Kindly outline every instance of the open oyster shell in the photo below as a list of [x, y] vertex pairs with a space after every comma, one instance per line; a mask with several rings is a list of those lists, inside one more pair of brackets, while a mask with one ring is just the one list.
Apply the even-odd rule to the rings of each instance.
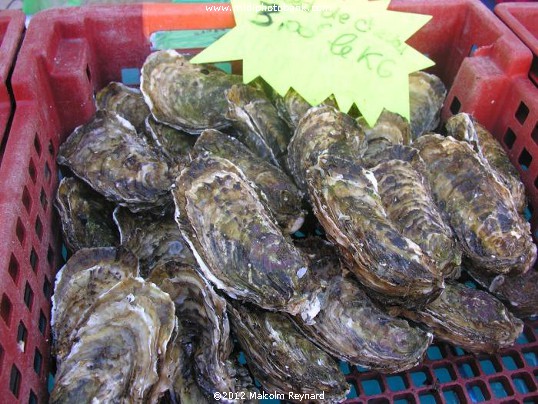
[[197, 141], [194, 150], [195, 154], [202, 155], [209, 152], [214, 155], [228, 160], [237, 166], [245, 175], [247, 179], [256, 185], [278, 223], [286, 233], [295, 233], [303, 225], [305, 212], [301, 209], [303, 195], [288, 176], [280, 169], [252, 153], [249, 149], [236, 139], [215, 130], [205, 130]]
[[365, 169], [355, 162], [325, 154], [319, 157], [317, 165], [308, 170], [307, 175], [308, 190], [315, 214], [327, 233], [328, 238], [338, 246], [349, 268], [364, 285], [381, 295], [385, 301], [410, 306], [420, 305], [437, 297], [443, 288], [443, 281], [433, 261], [423, 253], [418, 245], [400, 233], [396, 227], [389, 219], [378, 192], [378, 184], [372, 172]]
[[289, 392], [315, 394], [325, 393], [325, 402], [339, 402], [344, 400], [349, 390], [349, 386], [334, 360], [298, 332], [292, 323], [287, 317], [280, 313], [269, 312], [258, 309], [237, 304], [228, 304], [228, 308], [232, 325], [232, 329], [245, 353], [248, 365], [254, 376], [267, 392], [276, 392], [284, 394], [289, 401], [295, 401], [288, 396]]
[[51, 396], [51, 403], [74, 402], [123, 402], [127, 396], [131, 402], [145, 402], [149, 396], [152, 388], [163, 375], [161, 367], [166, 353], [166, 348], [175, 326], [174, 306], [168, 295], [154, 285], [139, 278], [126, 278], [97, 299], [88, 311], [80, 318], [73, 336], [74, 344], [59, 368]]
[[226, 116], [239, 131], [241, 141], [246, 144], [249, 149], [262, 158], [281, 168], [286, 170], [286, 162], [287, 148], [292, 135], [291, 131], [286, 122], [282, 120], [276, 108], [261, 90], [242, 84], [236, 84], [226, 91], [226, 97], [229, 107]]
[[465, 254], [475, 268], [497, 274], [512, 272], [519, 273], [527, 271], [536, 261], [536, 246], [531, 239], [530, 226], [518, 213], [513, 200], [507, 188], [496, 179], [489, 167], [485, 166], [468, 143], [432, 134], [419, 137], [412, 146], [418, 148], [427, 168], [426, 173], [434, 197], [438, 205], [444, 212]]
[[69, 250], [73, 252], [83, 248], [100, 247], [113, 247], [119, 244], [118, 232], [112, 218], [113, 205], [83, 182], [73, 178], [63, 178], [59, 185], [54, 204], [60, 216], [63, 233], [63, 239]]
[[76, 175], [84, 180], [95, 190], [104, 195], [106, 199], [126, 207], [135, 212], [162, 206], [170, 201], [169, 190], [177, 174], [175, 168], [153, 151], [144, 138], [138, 135], [133, 126], [124, 119], [112, 113], [99, 110], [90, 122], [77, 128], [60, 147], [58, 157], [58, 163], [69, 167]]
[[121, 237], [121, 245], [134, 253], [139, 260], [141, 276], [145, 277], [160, 263], [165, 263], [168, 261], [177, 261], [192, 265], [196, 265], [196, 259], [184, 241], [182, 237], [172, 212], [161, 217], [156, 216], [149, 213], [144, 213], [134, 214], [124, 208], [119, 207], [114, 212], [114, 219], [119, 229]]
[[112, 113], [115, 113], [128, 121], [139, 131], [143, 130], [146, 117], [150, 114], [150, 112], [139, 89], [135, 89], [118, 82], [112, 82], [96, 93], [96, 104], [98, 109], [102, 109]]
[[55, 352], [60, 363], [69, 351], [73, 342], [72, 336], [79, 320], [95, 302], [101, 296], [123, 279], [138, 275], [138, 261], [132, 253], [120, 248], [107, 247], [101, 248], [81, 249], [74, 254], [56, 275], [55, 289], [52, 299], [51, 325]]
[[450, 227], [445, 223], [433, 199], [428, 183], [419, 172], [415, 170], [410, 163], [400, 160], [390, 160], [381, 163], [371, 169], [375, 177], [382, 203], [389, 218], [403, 235], [418, 244], [422, 251], [432, 259], [443, 277], [457, 278], [460, 274], [461, 251], [454, 234]]
[[508, 305], [510, 311], [520, 318], [524, 318], [538, 315], [538, 271], [532, 268], [524, 274], [508, 275], [495, 275], [475, 270], [472, 268], [467, 268], [468, 273], [472, 276], [472, 278], [503, 302]]
[[231, 297], [249, 301], [267, 309], [284, 311], [313, 319], [320, 307], [313, 303], [316, 299], [316, 291], [312, 290], [307, 265], [300, 253], [282, 233], [253, 188], [239, 169], [227, 160], [210, 155], [194, 159], [189, 167], [182, 171], [173, 193], [176, 206], [176, 218], [184, 238], [191, 248], [205, 277]]
[[330, 106], [312, 107], [300, 121], [288, 147], [288, 167], [297, 184], [303, 191], [307, 191], [306, 178], [306, 171], [317, 163], [319, 155], [331, 148], [341, 148], [348, 154], [358, 159], [363, 155], [367, 147], [363, 130], [354, 119]]
[[470, 144], [481, 159], [484, 165], [489, 165], [499, 181], [507, 187], [510, 192], [518, 211], [522, 213], [527, 205], [524, 186], [517, 170], [511, 162], [507, 154], [500, 143], [483, 126], [478, 123], [468, 114], [464, 113], [460, 113], [449, 118], [446, 124], [447, 134], [458, 140], [465, 141]]
[[164, 50], [152, 53], [147, 58], [142, 68], [140, 88], [154, 118], [158, 121], [192, 134], [198, 134], [209, 128], [219, 129], [229, 125], [229, 121], [224, 117], [228, 108], [225, 96], [225, 90], [242, 81], [241, 76], [231, 75], [209, 65], [191, 64], [185, 57], [172, 50]]
[[502, 348], [512, 345], [523, 330], [523, 323], [511, 314], [501, 302], [487, 292], [467, 287], [461, 284], [448, 282], [442, 294], [436, 299], [423, 308], [414, 311], [402, 309], [394, 309], [397, 313], [416, 322], [423, 323], [431, 329], [436, 337], [457, 345], [470, 352], [484, 352], [493, 353]]
[[436, 129], [440, 122], [440, 114], [447, 92], [446, 88], [440, 79], [435, 75], [420, 71], [409, 74], [409, 80], [410, 102], [410, 122], [413, 138], [413, 140], [428, 132]]

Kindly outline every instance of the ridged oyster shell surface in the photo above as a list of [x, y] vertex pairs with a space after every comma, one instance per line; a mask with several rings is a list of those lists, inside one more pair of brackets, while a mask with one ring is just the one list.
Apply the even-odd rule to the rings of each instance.
[[135, 128], [127, 121], [117, 115], [100, 109], [91, 121], [77, 128], [60, 147], [57, 160], [59, 164], [66, 165], [79, 177], [85, 181], [95, 190], [100, 193], [108, 200], [127, 207], [134, 212], [160, 207], [170, 202], [169, 190], [177, 174], [175, 168], [152, 150], [146, 140], [136, 132]]
[[508, 189], [499, 182], [489, 167], [484, 165], [468, 143], [455, 140], [456, 139], [433, 134], [423, 136], [416, 140], [412, 145], [420, 150], [420, 154], [427, 167], [426, 174], [437, 204], [445, 214], [451, 227], [454, 231], [466, 257], [474, 268], [497, 274], [526, 272], [536, 261], [536, 246], [532, 241], [529, 224], [519, 214]]
[[153, 52], [148, 56], [142, 68], [141, 77], [141, 90], [154, 118], [158, 121], [193, 134], [198, 134], [209, 128], [219, 129], [228, 126], [230, 122], [224, 117], [228, 107], [224, 92], [233, 85], [242, 82], [242, 77], [228, 74], [212, 66], [207, 65], [191, 64], [187, 58], [172, 50]]
[[420, 305], [437, 297], [443, 288], [443, 280], [435, 264], [421, 249], [417, 244], [402, 234], [388, 217], [379, 194], [377, 182], [373, 173], [363, 168], [359, 163], [329, 155], [320, 155], [317, 165], [308, 170], [307, 175], [308, 190], [315, 214], [327, 233], [328, 238], [338, 246], [347, 265], [363, 284], [385, 300], [399, 304], [410, 306]]
[[291, 314], [301, 315], [308, 319], [314, 317], [319, 310], [319, 304], [312, 303], [317, 300], [316, 291], [311, 289], [312, 285], [306, 261], [301, 254], [283, 234], [251, 185], [240, 170], [227, 160], [209, 155], [205, 157], [197, 157], [181, 174], [173, 191], [176, 208], [176, 217], [184, 237], [191, 247], [205, 277], [231, 297], [246, 300], [267, 309], [285, 311]]

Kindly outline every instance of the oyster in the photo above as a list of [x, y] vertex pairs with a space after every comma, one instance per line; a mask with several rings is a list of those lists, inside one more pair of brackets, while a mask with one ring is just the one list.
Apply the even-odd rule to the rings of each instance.
[[84, 180], [94, 189], [111, 201], [127, 207], [134, 212], [162, 206], [170, 201], [169, 190], [177, 174], [174, 168], [153, 151], [143, 137], [139, 136], [133, 126], [118, 116], [100, 109], [90, 122], [77, 128], [59, 148], [58, 163], [69, 167], [76, 175]]
[[138, 275], [138, 263], [136, 257], [126, 250], [108, 247], [102, 248], [81, 249], [74, 254], [56, 275], [55, 289], [52, 299], [51, 325], [54, 344], [54, 350], [60, 363], [69, 351], [73, 342], [72, 335], [79, 320], [102, 294], [107, 292], [120, 281], [125, 278]]
[[512, 276], [506, 275], [494, 275], [468, 268], [467, 270], [473, 279], [507, 305], [512, 313], [521, 318], [529, 317], [538, 315], [538, 271], [532, 268], [525, 273]]
[[523, 329], [523, 323], [512, 315], [501, 302], [487, 292], [467, 287], [457, 283], [447, 283], [444, 291], [438, 298], [423, 308], [414, 311], [402, 309], [396, 309], [397, 313], [414, 321], [422, 323], [431, 328], [435, 336], [456, 345], [460, 346], [467, 351], [476, 353], [481, 352], [493, 353], [502, 348], [512, 345]]
[[517, 209], [521, 214], [527, 206], [524, 186], [517, 170], [511, 163], [509, 158], [502, 146], [483, 126], [474, 121], [470, 115], [465, 113], [460, 113], [449, 118], [446, 124], [447, 134], [458, 140], [469, 142], [485, 165], [489, 165], [500, 182], [507, 187], [511, 194]]
[[140, 88], [154, 118], [160, 122], [192, 134], [198, 134], [208, 128], [220, 129], [229, 125], [225, 115], [228, 108], [225, 96], [225, 90], [242, 81], [241, 77], [228, 74], [210, 65], [191, 64], [185, 57], [172, 50], [164, 50], [149, 54], [142, 67]]
[[[286, 111], [289, 118], [289, 124], [291, 128], [296, 128], [300, 120], [307, 112], [312, 106], [299, 94], [292, 88], [290, 88], [284, 97], [279, 100], [283, 105], [279, 107], [277, 103], [277, 108], [282, 109]], [[332, 97], [325, 100], [320, 106], [329, 106], [333, 107], [337, 109], [338, 107], [336, 101]]]
[[102, 109], [120, 116], [128, 121], [139, 131], [143, 130], [146, 117], [150, 114], [150, 112], [139, 89], [135, 89], [118, 82], [112, 82], [96, 93], [96, 103], [98, 109]]
[[373, 304], [364, 291], [351, 279], [338, 276], [333, 279], [328, 288], [325, 302], [313, 325], [306, 325], [299, 320], [295, 320], [302, 332], [313, 342], [326, 352], [342, 360], [348, 361], [352, 364], [385, 372], [392, 373], [406, 370], [418, 364], [432, 341], [433, 335], [409, 325], [407, 321], [386, 314]]
[[55, 206], [60, 216], [63, 233], [63, 239], [69, 250], [73, 252], [83, 248], [114, 246], [119, 244], [117, 229], [112, 219], [113, 205], [84, 183], [73, 178], [63, 178], [59, 185], [55, 201]]
[[317, 163], [320, 154], [330, 148], [341, 148], [354, 158], [359, 159], [364, 153], [367, 147], [363, 130], [354, 119], [330, 106], [323, 106], [310, 108], [307, 113], [300, 121], [288, 148], [288, 163], [289, 169], [300, 189], [306, 192], [306, 171]]
[[372, 168], [377, 184], [380, 197], [389, 219], [394, 223], [401, 234], [418, 244], [422, 251], [432, 259], [443, 277], [457, 278], [460, 274], [461, 252], [453, 232], [443, 219], [433, 200], [428, 184], [421, 174], [412, 167], [410, 163], [400, 160], [392, 160], [383, 162]]
[[280, 313], [268, 312], [238, 304], [228, 304], [232, 328], [247, 358], [247, 362], [254, 376], [261, 384], [266, 391], [285, 394], [287, 400], [294, 401], [289, 392], [304, 394], [317, 394], [324, 393], [324, 399], [330, 402], [339, 402], [344, 400], [349, 390], [349, 386], [334, 360], [298, 332], [290, 320]]
[[205, 277], [231, 297], [249, 301], [267, 309], [284, 311], [313, 319], [320, 307], [311, 301], [316, 301], [316, 291], [310, 289], [311, 285], [307, 264], [299, 252], [288, 239], [284, 237], [253, 188], [238, 168], [227, 160], [210, 155], [194, 159], [189, 167], [182, 171], [173, 193], [176, 206], [176, 218], [184, 238], [191, 248]]
[[150, 115], [146, 118], [145, 125], [146, 131], [150, 136], [156, 147], [159, 148], [162, 154], [171, 161], [186, 164], [190, 159], [190, 153], [197, 139], [197, 137], [190, 135], [165, 124], [158, 122]]
[[228, 160], [237, 166], [244, 174], [247, 179], [256, 185], [278, 223], [287, 233], [294, 233], [303, 225], [305, 212], [301, 208], [303, 195], [288, 176], [277, 167], [253, 154], [249, 149], [236, 139], [215, 130], [205, 130], [199, 138], [194, 149], [195, 154], [201, 154], [208, 152], [214, 155]]
[[438, 205], [445, 214], [463, 250], [471, 265], [478, 269], [497, 274], [512, 272], [519, 273], [527, 271], [536, 261], [536, 247], [532, 241], [529, 224], [518, 214], [511, 196], [506, 187], [497, 181], [489, 168], [483, 165], [480, 159], [468, 143], [458, 141], [450, 137], [446, 138], [439, 135], [426, 135], [417, 139], [412, 145], [420, 150], [420, 155], [428, 168], [426, 172], [434, 197]]
[[413, 138], [413, 140], [424, 134], [437, 128], [439, 124], [441, 111], [447, 92], [446, 88], [440, 79], [435, 75], [420, 71], [409, 74], [409, 80], [410, 102], [410, 122]]
[[59, 367], [51, 397], [50, 403], [77, 402], [99, 402], [116, 403], [123, 402], [126, 398], [131, 402], [144, 402], [152, 393], [151, 389], [163, 375], [162, 364], [167, 350], [167, 346], [175, 326], [174, 306], [168, 295], [160, 290], [153, 284], [145, 282], [139, 278], [126, 278], [98, 298], [78, 322], [73, 338], [75, 342], [69, 353]]
[[333, 278], [340, 276], [346, 271], [340, 263], [340, 257], [337, 248], [331, 243], [319, 237], [314, 236], [310, 236], [302, 239], [295, 239], [294, 244], [301, 252], [305, 257], [308, 263], [308, 267], [315, 276], [317, 282], [321, 284], [322, 288], [326, 288]]
[[412, 306], [424, 303], [437, 297], [443, 287], [443, 281], [433, 261], [425, 255], [417, 244], [401, 234], [389, 219], [378, 192], [378, 185], [372, 172], [364, 169], [360, 164], [326, 154], [319, 156], [318, 163], [307, 172], [308, 190], [315, 214], [327, 233], [328, 238], [338, 246], [349, 268], [363, 284], [379, 294], [387, 301]]
[[197, 266], [186, 265], [173, 262], [168, 262], [155, 268], [148, 280], [156, 284], [171, 297], [175, 304], [178, 327], [176, 342], [182, 361], [175, 363], [176, 367], [172, 381], [175, 393], [184, 402], [183, 396], [189, 397], [188, 390], [184, 387], [192, 384], [193, 379], [201, 390], [208, 398], [212, 398], [215, 392], [235, 392], [235, 381], [232, 364], [227, 362], [231, 354], [232, 346], [229, 337], [230, 330], [226, 308], [226, 301], [215, 292], [206, 280], [201, 277], [196, 271]]
[[368, 147], [364, 154], [364, 158], [374, 155], [378, 152], [393, 145], [409, 145], [411, 142], [411, 128], [408, 122], [404, 118], [399, 115], [386, 110], [383, 110], [375, 125], [371, 128], [364, 118], [360, 117], [357, 121], [364, 130]]
[[241, 84], [236, 84], [226, 91], [226, 97], [229, 107], [226, 117], [231, 120], [235, 128], [239, 130], [239, 138], [249, 149], [262, 158], [281, 168], [286, 170], [286, 163], [287, 147], [292, 135], [291, 131], [285, 121], [281, 119], [276, 108], [260, 89]]
[[121, 245], [133, 252], [138, 257], [140, 264], [140, 274], [145, 277], [160, 263], [164, 263], [168, 261], [177, 261], [191, 265], [196, 265], [196, 260], [189, 248], [183, 240], [180, 232], [172, 212], [161, 217], [156, 216], [148, 213], [138, 214], [134, 214], [124, 208], [117, 208], [114, 212], [114, 219], [120, 231], [121, 239]]

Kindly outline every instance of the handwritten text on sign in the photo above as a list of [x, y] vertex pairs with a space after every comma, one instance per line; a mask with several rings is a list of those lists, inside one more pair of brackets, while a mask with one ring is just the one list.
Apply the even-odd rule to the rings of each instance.
[[319, 104], [333, 93], [341, 110], [346, 111], [355, 103], [368, 122], [373, 125], [384, 108], [409, 118], [408, 73], [431, 66], [433, 62], [406, 44], [406, 40], [429, 20], [429, 16], [391, 11], [387, 11], [388, 1], [346, 0], [276, 0], [271, 2], [256, 0], [231, 0], [237, 26], [223, 37], [193, 59], [193, 63], [204, 63], [242, 59], [245, 84], [261, 75], [278, 92], [283, 96], [291, 86], [313, 105]]

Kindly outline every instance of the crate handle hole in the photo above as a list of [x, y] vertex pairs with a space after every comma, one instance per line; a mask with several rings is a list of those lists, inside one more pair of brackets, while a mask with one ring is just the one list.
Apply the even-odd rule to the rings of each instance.
[[537, 122], [534, 127], [533, 131], [531, 133], [531, 137], [535, 143], [536, 144], [538, 144], [538, 122]]
[[40, 241], [42, 240], [43, 232], [43, 226], [39, 216], [36, 218], [35, 227], [35, 231]]
[[32, 181], [35, 185], [37, 178], [37, 174], [34, 162], [32, 161], [34, 160], [30, 160], [29, 166], [28, 169], [29, 174]]
[[51, 177], [51, 170], [49, 165], [48, 162], [45, 162], [44, 171], [45, 180], [49, 183], [50, 183]]
[[43, 336], [45, 335], [47, 320], [42, 310], [40, 310], [40, 315], [39, 319], [38, 326], [40, 332]]

